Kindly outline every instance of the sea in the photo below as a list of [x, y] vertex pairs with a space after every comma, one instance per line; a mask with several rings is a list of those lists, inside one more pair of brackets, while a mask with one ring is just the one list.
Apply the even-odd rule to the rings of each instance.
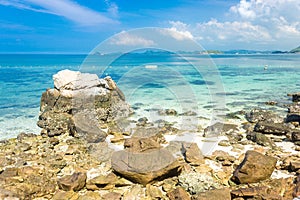
[[[182, 54], [178, 53], [158, 52], [147, 51], [110, 55], [97, 54], [89, 55], [37, 54], [0, 54], [0, 140], [15, 137], [22, 132], [40, 134], [40, 129], [36, 125], [39, 114], [40, 99], [42, 94], [48, 88], [54, 88], [52, 76], [61, 70], [67, 69], [89, 73], [95, 73], [100, 77], [111, 76], [125, 95], [127, 101], [133, 108], [135, 118], [147, 117], [149, 121], [158, 120], [160, 116], [158, 112], [165, 109], [175, 109], [179, 115], [190, 112], [197, 113], [197, 120], [208, 119], [212, 122], [220, 119], [228, 114], [241, 111], [247, 111], [258, 107], [276, 111], [285, 116], [287, 110], [286, 104], [291, 103], [291, 97], [287, 96], [288, 93], [300, 92], [300, 54], [248, 54], [242, 55], [236, 54], [205, 55], [194, 53]], [[266, 105], [270, 101], [278, 102], [276, 106]]]

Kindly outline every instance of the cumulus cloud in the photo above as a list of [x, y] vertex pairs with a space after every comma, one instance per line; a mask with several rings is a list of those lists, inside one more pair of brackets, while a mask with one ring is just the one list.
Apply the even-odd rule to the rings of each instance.
[[167, 28], [163, 30], [159, 31], [164, 35], [170, 36], [177, 40], [181, 41], [183, 40], [187, 40], [194, 39], [194, 37], [188, 29], [188, 25], [182, 22], [178, 21], [172, 21], [168, 22], [173, 26], [171, 28]]
[[127, 33], [128, 32], [123, 31], [122, 32], [118, 34], [118, 35], [114, 37], [110, 43], [110, 44], [114, 45], [127, 46], [140, 46], [145, 47], [154, 46], [155, 44], [155, 42], [151, 40], [143, 38], [143, 37]]
[[[18, 0], [0, 0], [0, 5], [11, 6], [20, 9], [30, 10], [32, 11], [45, 13], [52, 14], [64, 17], [70, 20], [79, 25], [88, 26], [111, 23], [116, 23], [116, 21], [108, 17], [103, 13], [97, 12], [88, 8], [78, 4], [70, 0], [26, 0], [22, 1]], [[110, 9], [115, 14], [117, 9], [115, 3]]]
[[296, 46], [300, 43], [300, 0], [240, 0], [237, 4], [229, 8], [227, 18], [226, 18], [220, 20], [214, 19], [204, 22], [200, 22], [192, 24], [186, 24], [182, 22], [170, 22], [170, 30], [180, 31], [186, 35], [186, 36], [197, 40], [205, 46], [207, 44], [223, 44], [223, 46], [228, 46], [241, 45], [234, 48], [254, 48], [258, 47], [262, 49], [266, 49], [271, 48], [287, 50]]

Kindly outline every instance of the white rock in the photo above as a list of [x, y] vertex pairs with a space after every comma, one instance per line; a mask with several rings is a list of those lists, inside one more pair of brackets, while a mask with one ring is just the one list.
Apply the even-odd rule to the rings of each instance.
[[54, 83], [55, 88], [59, 90], [76, 90], [89, 88], [96, 87], [100, 85], [100, 82], [98, 77], [96, 74], [82, 73], [78, 71], [64, 70], [63, 70], [52, 76], [53, 77]]

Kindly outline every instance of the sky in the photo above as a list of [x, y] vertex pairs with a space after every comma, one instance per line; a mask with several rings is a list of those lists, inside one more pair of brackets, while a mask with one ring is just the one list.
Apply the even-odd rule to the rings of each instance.
[[252, 50], [290, 50], [300, 45], [300, 0], [163, 0], [54, 0], [0, 0], [0, 53], [18, 53], [23, 52], [32, 53], [88, 53], [100, 43], [113, 35], [138, 28], [151, 27], [157, 27], [179, 33], [195, 41], [208, 50], [216, 49], [221, 50], [245, 49]]

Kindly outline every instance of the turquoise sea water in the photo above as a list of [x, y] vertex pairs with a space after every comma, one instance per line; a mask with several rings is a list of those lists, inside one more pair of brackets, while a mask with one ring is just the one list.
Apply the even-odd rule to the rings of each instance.
[[[166, 108], [174, 108], [179, 112], [194, 111], [200, 116], [209, 118], [219, 111], [226, 113], [259, 106], [270, 109], [285, 110], [283, 105], [290, 102], [290, 98], [285, 94], [300, 91], [300, 55], [211, 55], [210, 57], [201, 55], [181, 55], [161, 53], [148, 53], [140, 54], [124, 54], [116, 59], [112, 56], [97, 55], [86, 57], [86, 55], [0, 55], [0, 139], [13, 137], [22, 132], [30, 132], [39, 133], [39, 129], [36, 125], [39, 112], [40, 96], [47, 88], [53, 87], [52, 75], [63, 69], [79, 70], [85, 72], [94, 72], [101, 76], [110, 75], [117, 83], [136, 112], [136, 117], [145, 116], [151, 119], [151, 111]], [[279, 102], [279, 107], [265, 106], [265, 102], [271, 100]], [[267, 71], [263, 68], [267, 65]]]

